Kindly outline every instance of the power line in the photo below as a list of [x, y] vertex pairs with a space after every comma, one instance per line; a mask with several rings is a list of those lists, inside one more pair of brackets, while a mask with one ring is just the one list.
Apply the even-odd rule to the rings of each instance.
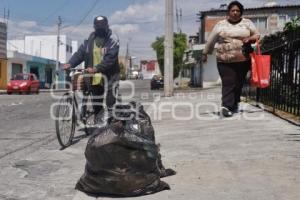
[[[24, 19], [36, 21], [35, 22], [40, 25], [44, 25], [48, 26], [50, 24], [43, 23], [45, 22], [52, 16], [56, 13], [62, 9], [68, 4], [70, 3], [70, 0], [65, 0], [62, 4], [46, 17], [38, 21], [36, 20], [36, 16], [30, 15], [23, 15], [19, 13], [18, 14], [19, 17], [22, 17], [22, 21]], [[16, 17], [11, 17], [14, 19], [19, 19]]]
[[[68, 34], [70, 34], [80, 26], [85, 20], [96, 6], [99, 2], [99, 0], [96, 0], [91, 6], [88, 10], [84, 15], [84, 16], [79, 22], [73, 29], [74, 30], [68, 31]], [[22, 32], [20, 31], [16, 31], [13, 33], [22, 33], [23, 37], [24, 36], [26, 35]], [[53, 41], [45, 40], [46, 39], [41, 39], [39, 40], [50, 42], [48, 43], [53, 43]], [[66, 0], [63, 5], [66, 5], [69, 1], [70, 0]], [[15, 38], [17, 37], [16, 35]]]
[[26, 15], [18, 13], [18, 17], [13, 15], [12, 13], [10, 18], [13, 19], [15, 19], [15, 21], [20, 20], [21, 17], [21, 20], [28, 21], [33, 21], [40, 25], [50, 26], [48, 25], [50, 24], [47, 24], [41, 21], [39, 23], [36, 19], [37, 17], [35, 16], [26, 14]]
[[[23, 39], [25, 42], [25, 38], [23, 38], [27, 35], [28, 36], [46, 36], [51, 35], [55, 36], [56, 35], [56, 31], [55, 33], [54, 29], [52, 33], [43, 34], [43, 32], [40, 33], [42, 34], [27, 34], [25, 33], [24, 35], [24, 31], [17, 31], [15, 30], [12, 32], [16, 34], [14, 37], [10, 38], [10, 40], [14, 40], [18, 39], [18, 37], [23, 37], [22, 41]], [[44, 38], [39, 38], [40, 42], [41, 41], [47, 42], [51, 44], [56, 43], [53, 41], [51, 41]], [[61, 42], [61, 44], [68, 45], [65, 43]], [[8, 28], [8, 32], [9, 34], [9, 30]], [[17, 34], [21, 34], [19, 36]]]
[[55, 10], [55, 11], [50, 14], [39, 22], [39, 24], [46, 22], [49, 18], [55, 14], [67, 5], [70, 1], [71, 0], [66, 0], [56, 9]]
[[75, 27], [68, 33], [70, 34], [78, 28], [85, 20], [90, 14], [99, 2], [101, 0], [96, 0], [85, 14], [83, 18], [81, 19], [77, 25], [75, 25]]

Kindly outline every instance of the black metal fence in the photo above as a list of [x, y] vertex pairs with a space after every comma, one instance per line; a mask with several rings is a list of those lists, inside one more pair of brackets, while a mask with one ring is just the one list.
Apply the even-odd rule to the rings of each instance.
[[272, 108], [274, 113], [277, 110], [283, 111], [300, 117], [300, 31], [298, 30], [296, 31], [291, 31], [283, 33], [280, 38], [275, 41], [273, 40], [263, 44], [262, 49], [263, 54], [267, 54], [271, 55], [271, 75], [270, 77], [271, 83], [269, 87], [264, 89], [259, 89], [251, 87], [249, 85], [245, 87], [244, 91], [244, 95], [249, 99], [259, 102]]

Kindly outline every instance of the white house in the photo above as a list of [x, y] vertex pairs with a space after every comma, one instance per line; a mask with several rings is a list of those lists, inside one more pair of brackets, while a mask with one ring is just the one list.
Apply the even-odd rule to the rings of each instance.
[[[57, 35], [37, 35], [33, 36], [25, 36], [23, 40], [7, 40], [7, 50], [13, 53], [10, 59], [14, 62], [13, 63], [9, 63], [8, 67], [10, 70], [7, 77], [10, 77], [14, 74], [25, 70], [25, 69], [29, 72], [35, 73], [39, 78], [42, 84], [41, 87], [46, 87], [53, 82], [53, 75], [55, 71], [55, 61], [57, 57]], [[59, 58], [60, 64], [68, 62], [72, 55], [78, 48], [78, 41], [73, 41], [65, 35], [60, 35]], [[20, 60], [16, 60], [19, 62], [15, 62], [15, 58], [17, 58], [24, 54], [32, 56], [33, 60], [26, 63], [20, 63]], [[60, 76], [60, 80], [63, 76], [63, 72]]]
[[[12, 51], [16, 51], [22, 53], [28, 54], [29, 55], [36, 56], [53, 60], [56, 60], [57, 54], [57, 35], [36, 35], [34, 36], [25, 36], [24, 40], [8, 40], [7, 42], [7, 46], [8, 50]], [[66, 63], [70, 58], [73, 53], [73, 52], [77, 51], [78, 45], [77, 41], [73, 41], [65, 35], [61, 35], [60, 37], [59, 58], [60, 63]]]
[[32, 60], [32, 56], [17, 52], [18, 51], [8, 51], [7, 54], [7, 59], [8, 57], [7, 64], [7, 77], [12, 78], [13, 76], [14, 75], [18, 73], [25, 73], [27, 72], [26, 67], [27, 66], [27, 62]]

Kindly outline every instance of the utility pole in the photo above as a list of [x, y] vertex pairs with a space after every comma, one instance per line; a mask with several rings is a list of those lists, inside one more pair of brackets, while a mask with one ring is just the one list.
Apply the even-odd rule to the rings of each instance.
[[[196, 65], [194, 69], [194, 73], [193, 82], [194, 86], [198, 87], [203, 88], [203, 69], [202, 52], [204, 50], [200, 50], [199, 58]], [[204, 36], [202, 32], [204, 29], [205, 22], [205, 18], [204, 18], [202, 13], [200, 11], [199, 16], [199, 20], [200, 24], [199, 29], [199, 34], [198, 36], [199, 44], [203, 44], [204, 42]]]
[[174, 64], [173, 55], [173, 46], [174, 46], [173, 42], [174, 38], [173, 27], [173, 0], [165, 0], [166, 11], [165, 12], [165, 31], [164, 52], [164, 92], [166, 97], [169, 97], [173, 95], [173, 62]]
[[8, 9], [7, 17], [7, 21], [6, 24], [8, 24], [10, 16], [10, 10]]
[[[60, 32], [62, 21], [60, 16], [58, 17], [57, 26], [57, 50], [56, 54], [57, 52], [56, 59], [56, 71], [60, 70], [59, 69], [59, 56], [60, 40]], [[57, 90], [58, 88], [58, 76], [56, 76], [56, 83], [55, 85]]]
[[127, 78], [131, 79], [131, 75], [132, 71], [131, 73], [132, 67], [132, 56], [130, 56], [129, 59], [129, 77]]
[[6, 16], [7, 18], [6, 13], [6, 8], [4, 8], [4, 14], [3, 19], [4, 21], [2, 22], [6, 23], [7, 21]]
[[[6, 29], [5, 27], [6, 31], [5, 29], [3, 36], [5, 37], [4, 40], [7, 41], [8, 28], [8, 24], [10, 13], [9, 8], [6, 14], [6, 10], [4, 7], [4, 19], [3, 19], [4, 21], [2, 22], [6, 24]], [[5, 53], [4, 57], [7, 58], [7, 42], [5, 42], [4, 45], [3, 49], [5, 49], [4, 55]], [[1, 69], [0, 70], [1, 73]], [[0, 67], [1, 68], [1, 65]]]
[[6, 8], [4, 8], [3, 24], [4, 22], [7, 26], [8, 24], [8, 23], [10, 15], [10, 10], [8, 9], [7, 11]]
[[176, 19], [177, 33], [178, 33], [180, 28], [179, 27], [179, 16], [177, 4], [177, 1], [175, 0], [175, 2], [176, 6], [175, 4], [176, 10]]
[[129, 51], [129, 42], [127, 42], [126, 52], [125, 61], [126, 59], [126, 64], [125, 69], [126, 79], [130, 78], [129, 77], [129, 65], [131, 65], [127, 62], [129, 62], [129, 56], [130, 58]]
[[39, 52], [41, 58], [42, 56], [42, 52], [41, 54], [42, 50], [42, 41], [40, 41], [40, 51]]
[[180, 21], [179, 29], [180, 31], [178, 32], [182, 33], [182, 22], [183, 24], [182, 19], [182, 8], [180, 8], [180, 15], [179, 13]]

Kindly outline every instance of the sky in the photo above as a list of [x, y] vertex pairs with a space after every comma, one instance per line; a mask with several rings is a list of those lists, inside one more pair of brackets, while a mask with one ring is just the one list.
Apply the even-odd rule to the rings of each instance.
[[[88, 37], [93, 30], [93, 18], [99, 15], [104, 15], [108, 17], [110, 26], [114, 33], [119, 37], [120, 43], [120, 55], [125, 55], [127, 43], [128, 43], [130, 55], [138, 58], [138, 60], [145, 59], [156, 59], [155, 53], [151, 47], [151, 43], [154, 42], [156, 37], [164, 35], [164, 24], [165, 0], [0, 0], [0, 15], [3, 21], [4, 14], [9, 10], [8, 31], [8, 39], [23, 39], [25, 35], [41, 35], [56, 34], [57, 30], [57, 19], [60, 15], [62, 19], [62, 30], [61, 34], [65, 34], [72, 39], [81, 42]], [[199, 22], [197, 22], [197, 13], [214, 8], [218, 8], [222, 4], [231, 2], [229, 0], [174, 0], [174, 8], [182, 9], [182, 21], [179, 25], [184, 33], [188, 35], [195, 35], [199, 27]], [[251, 7], [260, 7], [268, 0], [239, 0], [246, 8]], [[277, 0], [276, 2], [281, 5], [291, 5], [300, 4], [300, 0]], [[174, 31], [177, 30], [176, 20], [174, 20]]]

